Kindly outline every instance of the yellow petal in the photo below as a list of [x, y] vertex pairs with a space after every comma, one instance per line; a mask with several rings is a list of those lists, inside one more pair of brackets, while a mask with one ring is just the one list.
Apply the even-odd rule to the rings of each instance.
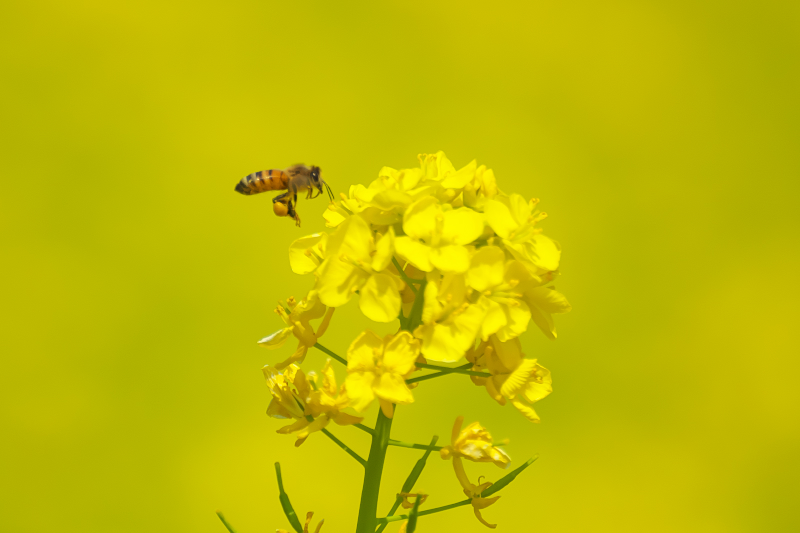
[[413, 396], [402, 375], [391, 373], [384, 373], [373, 387], [375, 395], [386, 401], [397, 404], [408, 404], [413, 402]]
[[520, 226], [513, 217], [509, 208], [504, 204], [497, 200], [488, 200], [484, 208], [484, 212], [487, 222], [497, 235], [504, 239], [508, 239], [512, 233]]
[[428, 240], [436, 229], [436, 221], [437, 215], [441, 215], [441, 208], [434, 197], [427, 196], [410, 205], [403, 215], [403, 229], [405, 234], [415, 239], [423, 239]]
[[327, 234], [323, 233], [303, 237], [292, 242], [289, 248], [289, 258], [291, 269], [298, 274], [307, 274], [312, 272], [317, 269], [321, 260], [314, 259], [313, 255], [309, 256], [306, 252], [313, 249], [320, 244], [324, 245], [324, 242], [327, 238]]
[[507, 325], [507, 317], [501, 305], [488, 298], [482, 296], [478, 303], [483, 309], [485, 314], [481, 324], [481, 336], [484, 341], [488, 340], [490, 336], [499, 331]]
[[392, 402], [384, 399], [379, 399], [380, 408], [384, 415], [388, 418], [393, 418], [394, 406]]
[[323, 217], [326, 222], [326, 227], [333, 228], [337, 227], [343, 223], [350, 214], [337, 204], [329, 204], [328, 208], [323, 213]]
[[536, 368], [536, 360], [530, 359], [524, 359], [521, 363], [512, 373], [508, 375], [500, 390], [501, 394], [508, 398], [512, 398], [525, 387], [534, 373]]
[[360, 261], [369, 262], [374, 245], [372, 232], [367, 222], [361, 216], [351, 216], [346, 219], [328, 239], [326, 246], [326, 255], [338, 257], [344, 255], [353, 260]]
[[352, 407], [360, 412], [367, 408], [374, 399], [373, 385], [376, 380], [376, 375], [372, 372], [349, 372], [345, 382], [345, 386], [348, 396], [352, 401]]
[[420, 270], [425, 272], [429, 272], [433, 270], [430, 258], [430, 247], [419, 241], [406, 236], [400, 236], [395, 239], [395, 247], [399, 255], [401, 256]]
[[516, 369], [521, 363], [524, 357], [522, 351], [521, 344], [518, 338], [513, 338], [505, 342], [500, 342], [496, 336], [492, 338], [492, 346], [494, 349], [494, 353], [504, 367], [510, 370]]
[[441, 181], [441, 185], [446, 188], [462, 188], [473, 179], [477, 166], [476, 161], [474, 160], [456, 172], [451, 173]]
[[364, 270], [341, 260], [337, 257], [328, 257], [320, 266], [318, 278], [315, 287], [323, 304], [332, 307], [338, 307], [347, 303], [352, 297], [356, 290], [360, 288], [366, 281], [369, 275]]
[[411, 190], [416, 187], [419, 182], [423, 176], [421, 169], [416, 168], [414, 169], [405, 169], [401, 171], [400, 182], [403, 189], [407, 191]]
[[367, 371], [372, 371], [375, 366], [375, 353], [381, 353], [383, 346], [383, 340], [370, 330], [366, 330], [359, 335], [351, 344], [347, 352], [348, 368], [348, 372]]
[[334, 422], [338, 425], [343, 426], [351, 425], [362, 422], [364, 417], [360, 417], [346, 413], [342, 412], [337, 412], [332, 418]]
[[429, 324], [437, 320], [443, 314], [443, 305], [438, 301], [439, 288], [436, 283], [431, 282], [426, 285], [424, 293], [422, 317], [422, 323]]
[[376, 252], [372, 259], [372, 269], [375, 271], [382, 271], [391, 263], [394, 251], [395, 233], [394, 228], [390, 226], [388, 230], [379, 240], [376, 245]]
[[545, 312], [557, 314], [560, 313], [565, 313], [571, 310], [571, 306], [563, 295], [550, 287], [534, 287], [525, 292], [526, 299], [530, 299], [534, 304]]
[[540, 422], [540, 418], [533, 408], [527, 405], [520, 400], [512, 400], [511, 402], [514, 407], [518, 410], [529, 420], [536, 423]]
[[284, 328], [273, 333], [257, 341], [258, 344], [269, 349], [276, 349], [281, 347], [286, 341], [291, 334], [293, 328], [289, 327], [290, 328]]
[[532, 207], [529, 201], [525, 200], [521, 195], [514, 193], [509, 196], [507, 201], [512, 215], [519, 227], [527, 223], [532, 212]]
[[496, 246], [486, 246], [479, 249], [473, 256], [470, 263], [470, 268], [466, 275], [467, 283], [474, 289], [480, 292], [500, 285], [504, 279], [504, 270], [505, 254], [502, 249]]
[[412, 198], [408, 193], [395, 189], [385, 189], [374, 196], [370, 204], [382, 210], [387, 211], [398, 208], [404, 208], [412, 203]]
[[531, 261], [538, 267], [547, 271], [553, 271], [557, 270], [560, 262], [561, 252], [560, 248], [557, 243], [548, 237], [542, 234], [532, 236], [527, 246], [531, 246]]
[[328, 359], [325, 364], [321, 372], [323, 377], [322, 390], [331, 396], [336, 395], [337, 391], [337, 384], [335, 374], [332, 367], [330, 358]]
[[444, 222], [442, 232], [442, 237], [445, 242], [464, 245], [468, 244], [480, 237], [483, 232], [485, 224], [483, 215], [469, 208], [458, 208], [444, 213]]
[[284, 426], [278, 429], [276, 433], [283, 434], [289, 434], [302, 429], [308, 426], [310, 422], [306, 418], [302, 418], [287, 426]]
[[540, 400], [552, 393], [552, 378], [549, 370], [537, 364], [536, 367], [536, 372], [537, 378], [542, 382], [534, 381], [530, 381], [523, 391], [523, 395], [525, 399], [532, 403]]
[[556, 339], [557, 335], [554, 321], [550, 313], [542, 310], [535, 305], [530, 305], [531, 317], [533, 321], [548, 338], [552, 340]]
[[370, 276], [361, 289], [360, 296], [359, 306], [364, 315], [368, 318], [377, 322], [390, 322], [397, 318], [402, 304], [400, 293], [394, 280], [390, 274], [382, 273], [377, 273]]
[[385, 372], [389, 372], [404, 376], [410, 373], [415, 367], [415, 362], [419, 354], [419, 343], [408, 331], [401, 331], [392, 338], [386, 346], [383, 358], [383, 367]]
[[433, 266], [444, 272], [451, 272], [462, 273], [467, 271], [470, 265], [469, 254], [465, 247], [458, 245], [449, 245], [447, 246], [435, 247], [430, 249], [430, 261]]
[[528, 305], [524, 302], [518, 301], [518, 305], [504, 305], [503, 308], [507, 323], [502, 329], [497, 332], [497, 336], [502, 342], [518, 336], [526, 331], [531, 318], [531, 312]]

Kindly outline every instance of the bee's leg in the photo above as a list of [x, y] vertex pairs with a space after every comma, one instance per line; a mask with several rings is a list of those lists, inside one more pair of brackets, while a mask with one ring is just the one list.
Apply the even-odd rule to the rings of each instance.
[[299, 216], [293, 206], [291, 201], [289, 201], [288, 204], [288, 215], [295, 220], [297, 228], [298, 227], [300, 227], [300, 220]]
[[273, 203], [281, 202], [284, 203], [284, 200], [283, 200], [289, 193], [290, 192], [286, 192], [273, 198]]

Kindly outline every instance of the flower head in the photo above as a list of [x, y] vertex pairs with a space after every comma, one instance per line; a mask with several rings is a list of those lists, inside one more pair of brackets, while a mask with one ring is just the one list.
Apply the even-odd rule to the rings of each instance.
[[495, 334], [503, 341], [518, 336], [526, 331], [531, 317], [531, 312], [521, 290], [532, 277], [522, 263], [516, 260], [506, 261], [506, 255], [499, 246], [486, 246], [479, 249], [472, 257], [470, 269], [467, 274], [467, 282], [472, 289], [478, 292], [479, 296], [478, 304], [484, 309], [485, 315], [481, 325], [481, 335], [484, 341], [488, 339], [490, 335]]
[[462, 439], [461, 427], [463, 423], [463, 417], [459, 416], [454, 425], [451, 436], [451, 446], [448, 451], [447, 455], [452, 457], [452, 461], [455, 473], [462, 487], [465, 494], [471, 501], [476, 518], [483, 524], [492, 529], [496, 528], [496, 524], [490, 524], [483, 519], [480, 511], [496, 502], [500, 496], [496, 496], [492, 498], [482, 498], [481, 493], [493, 484], [490, 482], [481, 483], [481, 478], [478, 479], [479, 485], [471, 483], [465, 472], [461, 459], [464, 455], [457, 453], [452, 453], [459, 447], [458, 442], [465, 443], [467, 439]]
[[503, 406], [508, 401], [527, 418], [534, 423], [541, 420], [531, 405], [552, 393], [552, 379], [549, 370], [538, 364], [536, 359], [525, 359], [519, 339], [515, 338], [503, 343], [494, 335], [488, 343], [483, 343], [467, 355], [468, 360], [474, 364], [473, 369], [480, 371], [488, 371], [492, 377], [472, 377], [474, 383], [485, 387], [490, 396]]
[[460, 360], [468, 349], [472, 347], [477, 334], [480, 330], [484, 314], [483, 308], [469, 302], [464, 276], [460, 274], [447, 274], [439, 280], [429, 281], [425, 287], [422, 323], [413, 334], [422, 341], [422, 352], [426, 359], [443, 362], [454, 362]]
[[500, 448], [495, 447], [488, 431], [477, 422], [470, 423], [465, 429], [460, 430], [464, 417], [458, 417], [454, 426], [453, 437], [451, 445], [442, 448], [439, 453], [444, 460], [453, 457], [464, 458], [476, 462], [491, 462], [501, 468], [506, 468], [510, 462], [509, 456]]
[[[333, 307], [329, 309], [319, 300], [317, 291], [312, 291], [299, 303], [292, 297], [285, 302], [280, 302], [275, 311], [285, 323], [285, 327], [259, 340], [258, 344], [269, 349], [276, 349], [282, 347], [290, 336], [294, 335], [299, 341], [298, 348], [292, 356], [274, 367], [278, 369], [284, 368], [294, 363], [303, 361], [308, 349], [316, 344], [318, 338], [323, 335], [327, 328], [334, 311]], [[309, 321], [325, 316], [316, 333]]]
[[349, 401], [343, 389], [337, 389], [335, 376], [328, 359], [322, 372], [323, 376], [322, 384], [317, 384], [316, 375], [306, 375], [297, 365], [291, 364], [281, 372], [274, 367], [266, 366], [262, 369], [273, 397], [267, 411], [268, 415], [274, 418], [293, 418], [295, 422], [278, 430], [282, 434], [295, 434], [297, 439], [295, 445], [300, 446], [312, 432], [321, 430], [333, 421], [339, 425], [349, 425], [361, 422], [363, 418], [348, 414], [342, 411], [349, 405]]
[[469, 267], [469, 250], [465, 247], [482, 235], [484, 228], [483, 215], [469, 208], [452, 209], [450, 205], [441, 205], [435, 197], [427, 196], [412, 204], [405, 212], [403, 218], [403, 230], [406, 235], [396, 238], [396, 246], [398, 253], [420, 270], [427, 272], [437, 269], [443, 272], [465, 272]]
[[387, 269], [391, 263], [394, 251], [395, 235], [391, 227], [376, 242], [372, 230], [367, 222], [359, 216], [351, 216], [344, 221], [327, 241], [325, 258], [319, 267], [316, 287], [321, 301], [327, 306], [338, 307], [348, 302], [358, 290], [360, 297], [359, 307], [367, 317], [378, 322], [388, 322], [397, 318], [401, 305], [400, 290], [405, 285], [398, 277]]
[[376, 397], [379, 401], [382, 411], [390, 419], [393, 415], [393, 404], [408, 404], [413, 402], [413, 396], [405, 380], [415, 369], [415, 362], [419, 354], [419, 342], [412, 337], [410, 333], [402, 331], [394, 335], [388, 335], [382, 339], [370, 331], [365, 331], [352, 343], [347, 353], [348, 365], [348, 374], [345, 384], [347, 394], [352, 401], [352, 406], [361, 413]]

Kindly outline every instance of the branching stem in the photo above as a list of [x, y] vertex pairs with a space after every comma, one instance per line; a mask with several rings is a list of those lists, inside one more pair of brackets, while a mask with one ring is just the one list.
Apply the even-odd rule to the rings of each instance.
[[315, 343], [314, 347], [325, 353], [340, 363], [346, 366], [348, 364], [346, 360], [340, 356], [336, 354], [327, 348], [318, 343]]
[[324, 428], [321, 431], [329, 438], [347, 453], [357, 461], [364, 467], [366, 468], [367, 463], [364, 459], [335, 436], [331, 432]]
[[[419, 512], [418, 515], [420, 516], [432, 514], [471, 504], [471, 499], [467, 499], [455, 503]], [[378, 524], [383, 524], [408, 519], [410, 515], [394, 515], [378, 519]]]
[[393, 255], [392, 260], [393, 264], [399, 272], [401, 277], [411, 290], [416, 297], [418, 290], [412, 283], [421, 283], [422, 280], [415, 280], [411, 278], [406, 274], [397, 260]]

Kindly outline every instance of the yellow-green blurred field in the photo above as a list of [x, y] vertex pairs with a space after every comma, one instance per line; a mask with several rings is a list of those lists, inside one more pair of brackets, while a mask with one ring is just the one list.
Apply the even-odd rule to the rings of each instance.
[[[259, 368], [281, 357], [254, 344], [281, 324], [271, 310], [279, 298], [305, 294], [313, 278], [292, 275], [285, 252], [292, 239], [323, 229], [324, 199], [300, 203], [303, 229], [272, 215], [269, 195], [247, 198], [233, 192], [234, 183], [249, 172], [301, 162], [318, 164], [337, 193], [375, 178], [381, 166], [415, 167], [417, 153], [444, 150], [459, 168], [474, 158], [494, 169], [503, 190], [541, 198], [545, 231], [564, 247], [560, 288], [572, 302], [573, 313], [557, 317], [559, 340], [550, 343], [534, 328], [522, 338], [526, 351], [553, 371], [555, 393], [537, 405], [543, 423], [533, 426], [509, 406], [503, 409], [466, 379], [450, 377], [419, 386], [415, 405], [399, 410], [393, 432], [409, 440], [427, 441], [434, 431], [446, 439], [456, 414], [484, 422], [497, 438], [510, 437], [508, 451], [517, 464], [537, 452], [541, 456], [484, 515], [502, 531], [571, 532], [771, 532], [800, 530], [800, 393], [798, 193], [800, 189], [800, 4], [792, 1], [726, 2], [602, 2], [279, 2], [10, 2], [0, 17], [0, 241], [2, 245], [0, 530], [20, 532], [223, 532], [213, 511], [220, 508], [240, 533], [264, 532], [289, 526], [280, 510], [272, 463], [280, 459], [293, 504], [327, 519], [322, 533], [353, 531], [361, 483], [360, 467], [320, 435], [297, 449], [265, 414], [269, 396]], [[419, 482], [434, 507], [464, 498], [449, 464], [435, 458]], [[337, 312], [324, 344], [341, 353], [366, 323], [353, 303]], [[484, 531], [467, 507], [421, 519], [418, 531]], [[380, 508], [387, 508], [419, 453], [392, 448]], [[335, 433], [366, 454], [367, 439], [357, 430], [334, 428]], [[471, 465], [470, 473], [500, 477], [492, 465]], [[307, 359], [310, 368], [325, 361], [318, 351]]]

